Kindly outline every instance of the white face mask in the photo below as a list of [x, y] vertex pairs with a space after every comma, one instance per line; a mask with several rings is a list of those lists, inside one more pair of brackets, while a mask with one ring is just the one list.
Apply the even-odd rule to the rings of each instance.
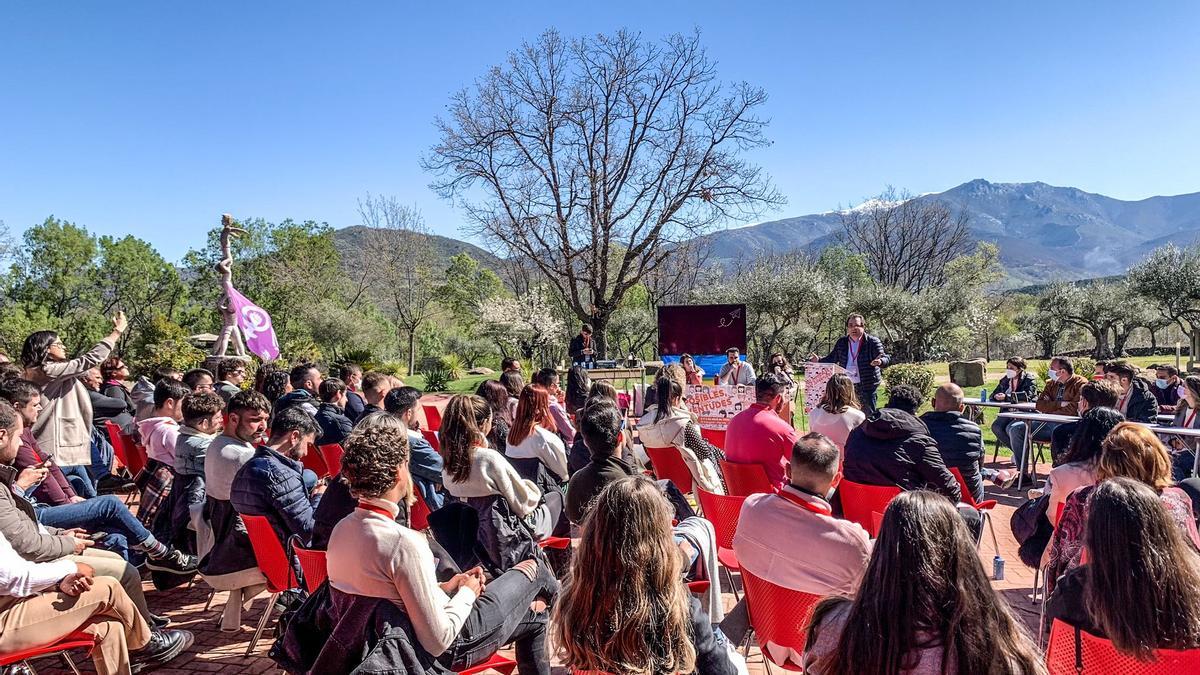
[[1185, 399], [1188, 390], [1186, 386], [1180, 385], [1177, 389], [1177, 394], [1180, 399]]
[[1059, 376], [1059, 371], [1055, 369], [1051, 369], [1048, 374], [1051, 380], [1057, 380]]
[[1016, 370], [1010, 369], [1006, 369], [1006, 376], [1011, 380], [1016, 378], [1018, 374]]

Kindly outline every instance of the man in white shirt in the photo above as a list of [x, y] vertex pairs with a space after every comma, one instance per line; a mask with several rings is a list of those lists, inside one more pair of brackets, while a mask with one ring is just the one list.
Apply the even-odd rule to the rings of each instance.
[[440, 583], [435, 574], [434, 558], [425, 536], [395, 522], [401, 504], [411, 489], [406, 431], [396, 428], [377, 426], [359, 430], [347, 440], [341, 476], [359, 498], [358, 508], [333, 527], [327, 557], [328, 578], [334, 592], [391, 600], [405, 610], [421, 647], [449, 670], [461, 671], [489, 658], [502, 645], [515, 641], [520, 675], [550, 675], [550, 665], [545, 642], [549, 603], [557, 595], [558, 585], [547, 565], [530, 558], [485, 585], [483, 571], [477, 567]]
[[[857, 588], [870, 556], [871, 542], [868, 534], [859, 524], [833, 517], [828, 500], [838, 468], [840, 454], [836, 445], [825, 436], [810, 432], [794, 444], [788, 471], [788, 482], [778, 494], [755, 494], [745, 499], [732, 546], [742, 569], [770, 583], [793, 590], [820, 596], [834, 595], [851, 596]], [[748, 626], [748, 617], [743, 599], [727, 616], [720, 626], [735, 645], [740, 643]], [[780, 662], [784, 657], [801, 664], [801, 654], [769, 642], [767, 648]]]
[[732, 347], [727, 350], [727, 363], [723, 365], [718, 374], [718, 384], [727, 385], [753, 385], [756, 381], [756, 376], [751, 364], [740, 360], [740, 349]]

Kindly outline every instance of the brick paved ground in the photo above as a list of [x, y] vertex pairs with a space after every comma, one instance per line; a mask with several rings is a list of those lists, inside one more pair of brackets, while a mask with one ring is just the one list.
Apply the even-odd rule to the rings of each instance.
[[[268, 630], [251, 657], [245, 657], [244, 653], [253, 634], [253, 628], [266, 604], [266, 596], [260, 596], [242, 618], [247, 624], [238, 634], [227, 634], [219, 632], [217, 625], [225, 594], [219, 593], [211, 609], [205, 613], [204, 606], [208, 596], [207, 587], [200, 581], [191, 589], [183, 588], [164, 593], [156, 593], [148, 581], [145, 586], [152, 611], [170, 616], [175, 626], [193, 631], [196, 635], [196, 643], [187, 654], [160, 671], [175, 673], [242, 673], [253, 674], [277, 671], [274, 664], [266, 655], [271, 643]], [[1031, 603], [1029, 591], [1033, 583], [1034, 571], [1021, 564], [1017, 555], [1017, 545], [1011, 534], [1008, 522], [1013, 511], [1025, 499], [1015, 488], [1005, 491], [988, 486], [988, 497], [999, 501], [993, 516], [1000, 554], [1006, 561], [1006, 579], [992, 583], [1008, 601], [1032, 632], [1037, 630], [1040, 606]], [[990, 574], [994, 552], [990, 534], [986, 528], [980, 554], [982, 561]], [[40, 673], [66, 673], [57, 660], [52, 658], [34, 662]], [[750, 649], [750, 671], [755, 675], [765, 672], [757, 648]], [[90, 660], [78, 653], [73, 660], [86, 672], [92, 672]], [[735, 598], [728, 591], [725, 596], [726, 607], [732, 607]], [[1011, 466], [1002, 460], [997, 469]], [[1040, 466], [1043, 478], [1049, 466]], [[566, 673], [564, 669], [556, 668], [556, 675]]]

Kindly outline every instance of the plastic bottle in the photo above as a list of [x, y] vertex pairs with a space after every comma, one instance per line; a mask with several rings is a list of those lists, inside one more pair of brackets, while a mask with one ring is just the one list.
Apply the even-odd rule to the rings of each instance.
[[1000, 555], [995, 555], [993, 562], [993, 580], [1004, 580], [1005, 576], [1005, 561]]
[[980, 399], [981, 402], [988, 402], [988, 394], [986, 388], [981, 388]]

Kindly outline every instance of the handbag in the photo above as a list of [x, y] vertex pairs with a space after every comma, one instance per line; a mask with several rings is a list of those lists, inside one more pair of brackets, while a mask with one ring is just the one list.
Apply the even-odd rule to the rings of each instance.
[[1027, 501], [1015, 510], [1011, 518], [1010, 523], [1011, 530], [1019, 545], [1018, 553], [1023, 563], [1032, 568], [1039, 567], [1041, 557], [1053, 534], [1053, 528], [1046, 516], [1049, 502], [1049, 494], [1044, 495]]

